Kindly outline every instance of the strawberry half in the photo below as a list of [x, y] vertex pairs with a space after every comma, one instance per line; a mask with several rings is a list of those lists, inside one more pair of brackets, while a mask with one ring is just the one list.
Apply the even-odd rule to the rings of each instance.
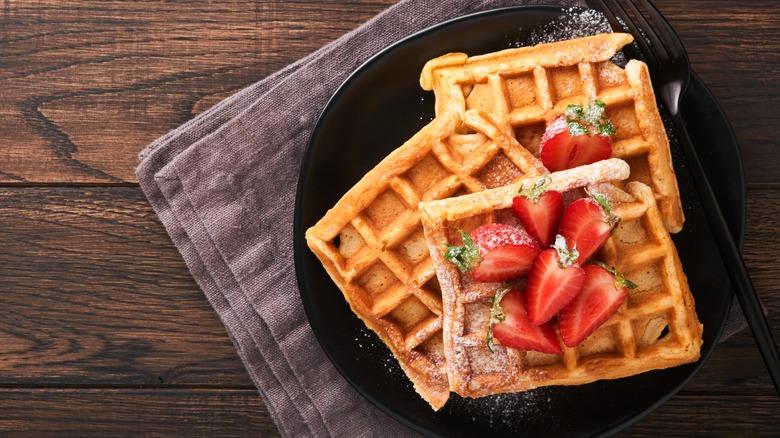
[[539, 253], [540, 249], [535, 240], [522, 229], [497, 223], [480, 226], [471, 233], [471, 237], [479, 250], [482, 259], [477, 266], [472, 269], [472, 276], [476, 281], [485, 282], [496, 282], [510, 280], [527, 274], [530, 270], [536, 257]]
[[569, 105], [566, 110], [565, 116], [561, 116], [548, 126], [543, 135], [540, 144], [540, 157], [543, 164], [551, 171], [558, 171], [592, 163], [609, 158], [612, 154], [612, 142], [609, 136], [616, 133], [614, 126], [604, 114], [605, 103], [597, 100], [594, 104], [583, 107], [579, 105]]
[[567, 305], [562, 309], [559, 315], [559, 326], [562, 339], [566, 346], [573, 347], [577, 345], [604, 323], [616, 312], [627, 296], [627, 288], [636, 288], [636, 285], [626, 279], [614, 269], [601, 264], [590, 264], [583, 267], [585, 278], [581, 292]]
[[562, 196], [558, 191], [546, 191], [550, 178], [545, 176], [540, 179], [530, 189], [521, 188], [518, 195], [513, 198], [513, 210], [528, 233], [539, 242], [542, 249], [552, 246], [564, 207]]
[[611, 206], [607, 198], [603, 195], [590, 193], [590, 197], [577, 199], [566, 208], [562, 216], [558, 232], [569, 242], [574, 245], [579, 253], [577, 263], [582, 264], [591, 256], [608, 240], [616, 226], [620, 222], [620, 218], [612, 213]]
[[499, 292], [493, 300], [493, 308], [491, 312], [491, 322], [497, 322], [490, 326], [487, 339], [488, 347], [492, 352], [492, 338], [494, 337], [504, 346], [514, 348], [556, 354], [562, 354], [562, 348], [559, 342], [552, 324], [536, 325], [532, 324], [528, 318], [523, 293], [515, 289], [504, 293]]
[[558, 235], [553, 248], [541, 252], [537, 258], [529, 275], [526, 293], [529, 320], [536, 325], [540, 325], [549, 321], [579, 293], [585, 276], [582, 268], [576, 262], [578, 254], [575, 248], [570, 248], [563, 237]]

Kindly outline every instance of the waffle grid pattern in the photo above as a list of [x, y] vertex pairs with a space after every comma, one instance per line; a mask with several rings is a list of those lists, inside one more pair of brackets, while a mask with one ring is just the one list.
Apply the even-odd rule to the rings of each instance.
[[421, 79], [422, 88], [433, 90], [436, 96], [436, 111], [464, 111], [475, 108], [492, 115], [497, 121], [513, 131], [518, 142], [538, 157], [541, 137], [547, 126], [564, 113], [569, 104], [585, 105], [595, 100], [602, 100], [606, 106], [606, 113], [618, 130], [614, 137], [613, 156], [628, 161], [633, 171], [628, 181], [640, 181], [651, 187], [664, 214], [667, 229], [672, 233], [681, 230], [684, 219], [671, 159], [669, 144], [658, 110], [646, 65], [631, 59], [623, 70], [610, 61], [617, 51], [631, 40], [630, 34], [605, 34], [579, 40], [509, 50], [470, 58], [463, 54], [451, 54], [429, 61], [424, 70]]
[[[693, 300], [675, 248], [666, 229], [650, 188], [639, 182], [631, 182], [622, 190], [611, 184], [600, 184], [596, 190], [609, 196], [615, 212], [623, 219], [616, 232], [601, 251], [600, 258], [615, 267], [638, 284], [615, 315], [575, 348], [564, 347], [564, 355], [554, 355], [517, 350], [496, 345], [492, 353], [486, 348], [486, 338], [490, 309], [490, 299], [502, 284], [477, 284], [450, 266], [440, 265], [438, 274], [446, 286], [443, 290], [447, 316], [444, 329], [451, 388], [462, 396], [479, 397], [497, 393], [520, 391], [548, 385], [578, 385], [601, 379], [621, 378], [650, 370], [671, 367], [696, 360], [699, 356], [702, 329], [694, 310]], [[452, 198], [440, 204], [438, 211], [429, 212], [424, 205], [426, 233], [434, 239], [444, 238], [449, 244], [459, 244], [457, 230], [467, 220], [474, 226], [512, 216], [510, 211], [505, 214], [506, 204], [494, 212], [478, 209], [446, 218], [436, 213], [460, 209], [445, 205], [461, 202]], [[572, 190], [566, 195], [569, 199], [583, 195], [582, 190]], [[478, 193], [474, 198], [489, 198], [492, 191]], [[479, 199], [473, 199], [473, 204], [482, 205]]]
[[337, 203], [307, 234], [308, 243], [342, 291], [353, 310], [391, 349], [421, 395], [436, 409], [446, 402], [449, 392], [441, 335], [442, 319], [441, 293], [423, 233], [418, 203], [503, 186], [526, 175], [537, 175], [546, 171], [540, 162], [518, 144], [511, 135], [500, 129], [490, 117], [477, 111], [467, 111], [462, 124], [458, 113], [445, 113], [437, 118], [370, 172]]

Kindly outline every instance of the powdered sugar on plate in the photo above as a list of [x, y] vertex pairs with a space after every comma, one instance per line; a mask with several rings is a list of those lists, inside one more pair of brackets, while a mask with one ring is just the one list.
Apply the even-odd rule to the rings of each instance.
[[606, 17], [599, 11], [591, 9], [571, 8], [565, 11], [565, 14], [553, 21], [534, 30], [531, 35], [529, 43], [533, 45], [554, 42], [612, 32], [612, 29]]
[[530, 417], [541, 412], [540, 406], [551, 402], [551, 392], [549, 388], [538, 388], [520, 393], [513, 393], [501, 394], [475, 399], [463, 398], [453, 395], [448, 402], [447, 407], [461, 403], [469, 403], [467, 409], [473, 412], [480, 412], [472, 420], [483, 424], [486, 416], [491, 424], [486, 425], [488, 429], [497, 426], [511, 426], [515, 421], [515, 416]]
[[[510, 48], [537, 45], [579, 38], [612, 32], [613, 30], [606, 16], [598, 10], [572, 7], [565, 10], [563, 15], [533, 30], [527, 39], [518, 39], [509, 44]], [[618, 52], [612, 62], [620, 66], [625, 66], [627, 60], [622, 52]]]

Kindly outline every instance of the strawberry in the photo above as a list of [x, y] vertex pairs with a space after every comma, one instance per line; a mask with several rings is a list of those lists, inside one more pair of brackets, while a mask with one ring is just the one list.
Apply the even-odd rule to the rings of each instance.
[[549, 177], [544, 176], [528, 189], [522, 187], [513, 200], [512, 208], [527, 232], [539, 242], [542, 248], [547, 248], [552, 245], [564, 207], [561, 193], [554, 191], [546, 191], [550, 181]]
[[558, 232], [569, 242], [574, 245], [579, 253], [577, 263], [582, 264], [600, 248], [609, 238], [621, 219], [612, 213], [611, 206], [608, 199], [602, 195], [589, 192], [589, 197], [577, 199], [566, 208], [562, 216]]
[[566, 110], [565, 115], [558, 118], [548, 126], [543, 135], [540, 144], [540, 157], [545, 167], [552, 171], [558, 171], [592, 163], [609, 158], [612, 153], [612, 142], [609, 136], [616, 133], [614, 126], [604, 114], [605, 104], [597, 99], [594, 104], [583, 107], [579, 105], [569, 105]]
[[559, 315], [559, 326], [562, 339], [566, 346], [573, 347], [577, 345], [604, 323], [614, 314], [626, 298], [628, 288], [634, 289], [636, 285], [625, 278], [613, 268], [599, 263], [584, 266], [585, 278], [581, 292], [567, 305], [562, 309]]
[[495, 282], [506, 281], [526, 275], [531, 270], [534, 260], [539, 253], [538, 245], [534, 247], [527, 245], [506, 245], [495, 249], [485, 254], [482, 260], [478, 266], [472, 270], [472, 276], [474, 280], [481, 282]]
[[480, 263], [472, 271], [472, 276], [476, 281], [487, 282], [505, 281], [525, 275], [529, 272], [540, 249], [537, 243], [522, 229], [502, 224], [497, 223], [480, 226], [471, 233], [472, 240], [479, 249], [482, 259]]
[[528, 315], [531, 322], [536, 325], [544, 324], [551, 319], [579, 293], [584, 279], [584, 271], [576, 262], [578, 256], [576, 248], [570, 248], [564, 238], [558, 234], [553, 248], [541, 252], [537, 258], [528, 277], [526, 296], [528, 308]]
[[445, 257], [453, 263], [463, 272], [471, 271], [474, 280], [482, 282], [496, 282], [509, 280], [525, 275], [529, 272], [540, 249], [536, 241], [532, 238], [522, 229], [502, 224], [495, 223], [481, 226], [474, 230], [471, 235], [459, 230], [463, 238], [464, 246], [448, 246]]
[[502, 246], [511, 245], [529, 245], [538, 247], [538, 244], [529, 236], [527, 232], [520, 228], [499, 223], [493, 223], [480, 226], [471, 232], [471, 237], [483, 256], [494, 249]]
[[491, 311], [491, 325], [489, 326], [487, 340], [488, 348], [492, 351], [493, 337], [506, 347], [556, 354], [562, 354], [562, 349], [552, 324], [537, 325], [531, 324], [528, 318], [523, 292], [517, 289], [511, 290], [507, 288], [497, 293], [493, 300], [493, 305]]

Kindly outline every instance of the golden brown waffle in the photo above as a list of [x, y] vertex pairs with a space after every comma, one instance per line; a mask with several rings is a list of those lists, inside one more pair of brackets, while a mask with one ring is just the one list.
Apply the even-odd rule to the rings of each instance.
[[425, 233], [436, 268], [443, 295], [444, 315], [443, 335], [451, 389], [464, 396], [478, 397], [499, 393], [521, 391], [548, 385], [579, 385], [602, 379], [615, 379], [698, 360], [702, 341], [702, 328], [694, 309], [694, 303], [674, 245], [649, 187], [639, 182], [630, 182], [623, 190], [604, 182], [625, 179], [629, 173], [628, 166], [618, 158], [551, 174], [550, 190], [562, 191], [568, 202], [584, 195], [583, 186], [610, 198], [614, 212], [623, 219], [615, 233], [599, 253], [600, 260], [615, 267], [629, 279], [638, 284], [638, 288], [629, 291], [628, 297], [616, 314], [575, 348], [563, 346], [564, 354], [558, 355], [523, 351], [494, 344], [492, 352], [488, 350], [486, 340], [492, 296], [503, 284], [474, 282], [468, 273], [460, 273], [453, 264], [444, 258], [445, 244], [462, 245], [458, 229], [469, 231], [487, 222], [517, 223], [510, 204], [520, 185], [531, 186], [538, 178], [528, 178], [507, 187], [489, 190], [457, 198], [420, 203]]
[[444, 405], [450, 394], [441, 334], [442, 320], [441, 294], [423, 234], [417, 203], [507, 185], [527, 175], [538, 175], [547, 172], [540, 162], [518, 144], [511, 134], [500, 129], [490, 117], [478, 111], [466, 111], [462, 121], [458, 112], [443, 113], [380, 163], [351, 188], [321, 220], [306, 232], [307, 243], [343, 293], [351, 308], [389, 347], [421, 396], [436, 410]]
[[677, 233], [682, 227], [684, 219], [677, 183], [672, 164], [668, 138], [658, 111], [647, 67], [643, 62], [630, 60], [624, 70], [610, 61], [617, 51], [634, 39], [630, 34], [612, 33], [548, 44], [512, 49], [471, 57], [463, 53], [451, 53], [431, 60], [424, 67], [420, 80], [422, 88], [435, 92], [437, 114], [449, 111], [463, 112], [476, 108], [492, 115], [495, 120], [514, 132], [517, 140], [538, 157], [539, 144], [546, 127], [562, 114], [569, 104], [583, 105], [598, 99], [606, 104], [606, 113], [617, 129], [617, 134], [613, 136], [613, 155], [630, 163], [631, 175], [626, 181], [641, 181], [652, 188], [663, 215], [667, 229]]

